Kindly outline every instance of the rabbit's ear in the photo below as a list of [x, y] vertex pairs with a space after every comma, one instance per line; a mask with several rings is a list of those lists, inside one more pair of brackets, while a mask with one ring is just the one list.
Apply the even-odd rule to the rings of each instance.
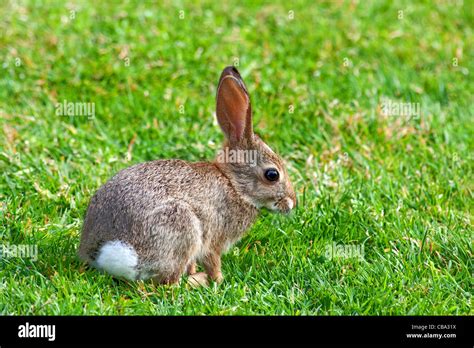
[[251, 140], [253, 132], [252, 127], [250, 99], [247, 90], [239, 73], [235, 67], [231, 66], [225, 68], [221, 75], [217, 91], [217, 100], [216, 111], [218, 123], [232, 146], [241, 143], [246, 140]]

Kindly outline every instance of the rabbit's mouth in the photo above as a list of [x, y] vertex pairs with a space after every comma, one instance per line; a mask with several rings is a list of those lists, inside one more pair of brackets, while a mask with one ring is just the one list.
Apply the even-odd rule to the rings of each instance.
[[271, 209], [274, 210], [287, 214], [294, 208], [294, 200], [289, 197], [284, 197], [279, 200], [278, 201], [273, 203]]

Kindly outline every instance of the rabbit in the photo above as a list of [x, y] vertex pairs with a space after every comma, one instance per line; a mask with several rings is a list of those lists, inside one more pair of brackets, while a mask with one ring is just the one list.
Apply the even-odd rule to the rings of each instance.
[[[89, 264], [116, 277], [131, 280], [151, 280], [159, 284], [176, 284], [186, 272], [189, 284], [207, 286], [210, 280], [220, 283], [223, 279], [221, 268], [221, 255], [242, 237], [256, 219], [261, 208], [287, 213], [296, 206], [296, 197], [283, 161], [252, 129], [252, 114], [249, 94], [237, 69], [231, 65], [224, 69], [218, 82], [216, 104], [217, 121], [225, 136], [225, 142], [219, 156], [212, 162], [202, 162], [192, 163], [177, 159], [151, 161], [134, 165], [119, 172], [100, 188], [91, 199], [84, 221], [79, 250], [79, 257]], [[249, 153], [257, 153], [256, 160], [253, 164], [240, 158], [232, 160], [221, 154]], [[206, 272], [196, 273], [196, 262], [200, 262]]]

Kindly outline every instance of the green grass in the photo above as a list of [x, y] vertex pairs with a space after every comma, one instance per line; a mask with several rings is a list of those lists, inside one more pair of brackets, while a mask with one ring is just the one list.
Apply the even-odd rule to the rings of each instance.
[[[1, 244], [37, 245], [38, 259], [4, 257], [0, 262], [0, 314], [93, 314], [226, 315], [245, 314], [288, 315], [472, 314], [473, 119], [473, 14], [471, 1], [398, 2], [386, 1], [305, 2], [272, 4], [256, 1], [226, 3], [207, 1], [199, 5], [186, 2], [155, 3], [102, 1], [45, 2], [41, 1], [2, 1], [0, 8], [0, 158]], [[161, 287], [145, 282], [125, 282], [85, 267], [76, 257], [84, 213], [92, 194], [116, 172], [137, 162], [163, 158], [179, 158], [194, 161], [213, 158], [223, 138], [214, 119], [215, 87], [222, 68], [237, 62], [252, 97], [255, 128], [286, 160], [300, 203], [290, 217], [264, 213], [242, 241], [223, 257], [224, 284], [207, 288]], [[380, 109], [383, 97], [400, 102], [421, 103], [420, 117], [384, 116]], [[62, 101], [95, 103], [95, 118], [56, 116], [55, 104]], [[328, 258], [324, 247], [331, 244], [364, 246], [364, 259]]]

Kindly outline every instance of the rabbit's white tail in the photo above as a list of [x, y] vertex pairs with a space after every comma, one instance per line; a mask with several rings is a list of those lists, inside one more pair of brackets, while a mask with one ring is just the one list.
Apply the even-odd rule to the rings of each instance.
[[101, 269], [117, 277], [123, 277], [130, 280], [136, 280], [138, 273], [137, 269], [138, 261], [138, 257], [136, 252], [133, 247], [128, 244], [121, 241], [116, 240], [114, 241], [110, 241], [104, 244], [100, 249], [97, 257], [95, 261], [97, 268]]

